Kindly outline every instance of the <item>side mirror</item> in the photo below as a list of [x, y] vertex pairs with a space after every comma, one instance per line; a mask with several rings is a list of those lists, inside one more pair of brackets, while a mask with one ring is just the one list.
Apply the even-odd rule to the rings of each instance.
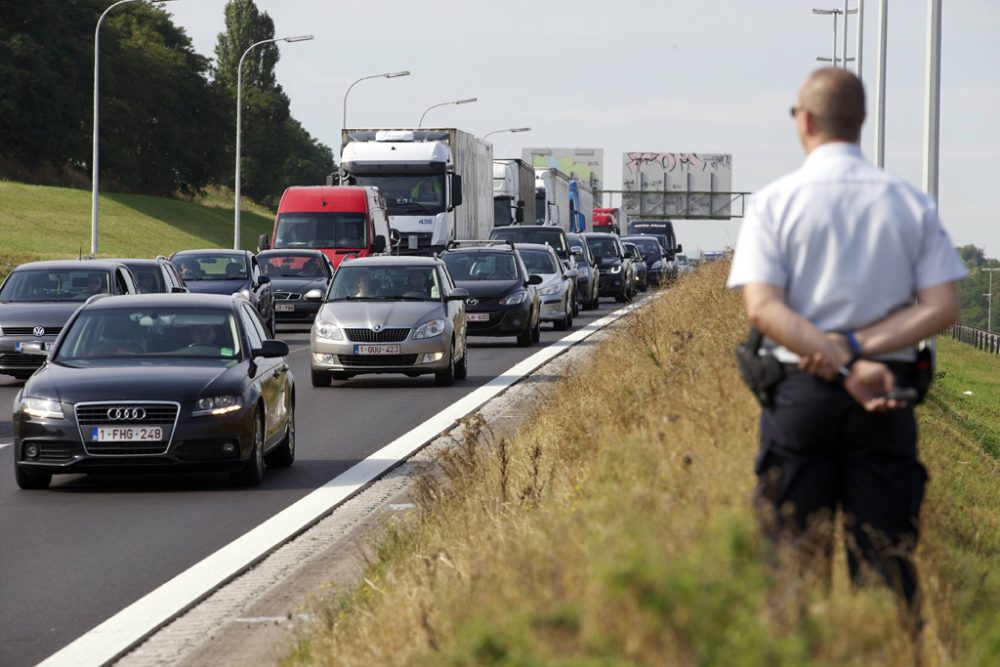
[[528, 285], [538, 285], [543, 283], [543, 279], [541, 275], [533, 274], [529, 276]]
[[320, 301], [323, 297], [323, 292], [318, 289], [313, 289], [308, 291], [303, 295], [303, 299], [307, 301]]
[[266, 358], [274, 358], [287, 356], [289, 353], [289, 346], [283, 341], [269, 339], [262, 342], [261, 347], [253, 350], [251, 355], [255, 358], [261, 357]]
[[269, 240], [268, 235], [264, 234], [260, 234], [258, 241], [258, 252], [270, 249]]
[[260, 286], [271, 283], [271, 279], [270, 277], [265, 275], [261, 275], [258, 279], [257, 283], [259, 287]]
[[682, 253], [683, 251], [683, 247], [681, 244], [677, 244], [675, 248], [675, 253]]
[[189, 291], [186, 287], [176, 286], [172, 286], [170, 292], [171, 293], [188, 293]]
[[374, 254], [381, 254], [385, 251], [386, 247], [386, 237], [380, 234], [375, 236], [372, 250]]
[[470, 296], [468, 290], [461, 288], [453, 288], [447, 297], [447, 301], [463, 301]]
[[452, 173], [450, 174], [451, 190], [451, 202], [449, 207], [449, 211], [462, 204], [463, 199], [462, 194], [462, 175]]

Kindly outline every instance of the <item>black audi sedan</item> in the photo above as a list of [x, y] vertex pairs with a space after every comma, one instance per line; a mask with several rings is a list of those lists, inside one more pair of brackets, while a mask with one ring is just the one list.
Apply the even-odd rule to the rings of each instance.
[[0, 373], [26, 380], [43, 363], [47, 349], [53, 344], [64, 325], [76, 309], [88, 299], [98, 294], [124, 295], [137, 293], [137, 287], [129, 270], [121, 262], [97, 260], [62, 260], [26, 263], [15, 268], [0, 287]]
[[530, 275], [513, 243], [508, 241], [457, 241], [450, 244], [441, 256], [455, 285], [468, 291], [470, 296], [466, 300], [466, 312], [467, 335], [488, 336], [516, 336], [519, 345], [528, 347], [540, 339], [540, 321], [541, 311], [540, 298], [535, 286], [542, 282], [542, 277]]
[[13, 415], [15, 473], [18, 486], [27, 489], [47, 489], [53, 474], [158, 472], [177, 471], [227, 471], [234, 484], [251, 486], [261, 482], [264, 465], [282, 467], [292, 464], [295, 455], [294, 380], [284, 358], [288, 351], [286, 343], [270, 339], [255, 309], [240, 295], [150, 294], [88, 300], [69, 320], [42, 367], [25, 384], [14, 400]]
[[318, 250], [298, 250], [278, 249], [259, 252], [257, 257], [262, 273], [270, 278], [274, 299], [275, 318], [277, 322], [313, 322], [329, 286], [335, 269], [325, 254]]
[[181, 276], [190, 292], [227, 295], [238, 294], [244, 296], [259, 313], [271, 336], [275, 334], [275, 320], [274, 299], [269, 277], [263, 274], [254, 253], [244, 250], [222, 249], [182, 250], [171, 255], [170, 260]]

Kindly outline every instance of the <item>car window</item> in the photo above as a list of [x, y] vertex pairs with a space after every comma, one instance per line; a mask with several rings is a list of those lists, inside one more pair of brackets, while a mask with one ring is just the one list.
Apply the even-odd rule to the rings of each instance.
[[329, 292], [329, 300], [440, 300], [442, 292], [442, 285], [440, 277], [433, 264], [412, 265], [372, 266], [357, 266], [353, 263], [342, 267], [335, 273]]
[[84, 301], [95, 294], [111, 294], [110, 273], [106, 270], [96, 270], [84, 268], [73, 269], [30, 269], [14, 270], [0, 289], [0, 301], [27, 302], [62, 301]]
[[303, 255], [287, 254], [289, 255], [267, 255], [260, 258], [261, 269], [264, 274], [273, 277], [315, 278], [326, 277], [328, 274], [323, 262], [319, 258]]
[[550, 274], [559, 273], [557, 266], [558, 263], [549, 252], [542, 250], [520, 250], [521, 258], [530, 274]]
[[448, 268], [449, 272], [454, 280], [471, 281], [508, 281], [517, 279], [518, 275], [516, 263], [512, 253], [460, 253], [445, 253], [442, 258]]
[[54, 362], [77, 366], [87, 366], [101, 360], [112, 360], [121, 363], [143, 357], [163, 357], [194, 358], [225, 363], [233, 362], [240, 356], [240, 346], [235, 321], [229, 311], [167, 307], [144, 307], [126, 308], [116, 307], [107, 309], [93, 308], [83, 310], [64, 333], [63, 342], [53, 355]]
[[266, 336], [258, 323], [259, 319], [250, 307], [243, 303], [240, 308], [240, 317], [251, 347], [251, 349], [258, 349], [262, 347], [262, 343]]
[[618, 248], [615, 238], [608, 234], [607, 238], [587, 237], [587, 242], [594, 255], [601, 258], [615, 257], [620, 254]]
[[245, 257], [226, 254], [215, 255], [206, 253], [192, 256], [181, 256], [171, 260], [185, 281], [210, 280], [246, 280], [251, 273]]

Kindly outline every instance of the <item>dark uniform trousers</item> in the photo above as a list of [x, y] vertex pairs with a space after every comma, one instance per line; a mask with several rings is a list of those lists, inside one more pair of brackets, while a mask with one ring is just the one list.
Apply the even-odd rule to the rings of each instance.
[[[845, 520], [844, 531], [851, 577], [857, 582], [864, 563], [874, 569], [918, 614], [917, 579], [912, 557], [918, 536], [918, 516], [928, 474], [917, 459], [915, 418], [912, 405], [904, 409], [879, 413], [866, 412], [843, 388], [794, 369], [776, 386], [773, 405], [762, 409], [760, 428], [761, 446], [755, 469], [759, 479], [755, 497], [765, 514], [765, 529], [775, 541], [785, 536], [805, 538], [813, 517], [832, 519], [839, 504]], [[912, 386], [912, 364], [890, 364], [900, 386]]]

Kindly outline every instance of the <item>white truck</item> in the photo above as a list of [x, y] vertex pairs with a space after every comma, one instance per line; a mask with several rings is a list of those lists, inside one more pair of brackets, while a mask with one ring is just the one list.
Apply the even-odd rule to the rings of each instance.
[[494, 226], [498, 227], [527, 222], [531, 225], [535, 220], [535, 173], [530, 165], [519, 159], [493, 159]]
[[570, 231], [576, 233], [588, 232], [593, 231], [593, 218], [594, 198], [593, 193], [587, 183], [580, 179], [572, 178], [569, 184], [570, 215], [571, 225]]
[[557, 169], [553, 168], [535, 170], [535, 224], [559, 226], [567, 231], [571, 230], [570, 218], [569, 177]]
[[449, 241], [460, 239], [487, 239], [493, 226], [492, 185], [492, 145], [468, 133], [452, 128], [414, 128], [372, 129], [346, 129], [342, 130], [341, 183], [377, 186], [386, 200], [390, 225], [400, 236], [399, 252], [427, 254], [443, 249]]

